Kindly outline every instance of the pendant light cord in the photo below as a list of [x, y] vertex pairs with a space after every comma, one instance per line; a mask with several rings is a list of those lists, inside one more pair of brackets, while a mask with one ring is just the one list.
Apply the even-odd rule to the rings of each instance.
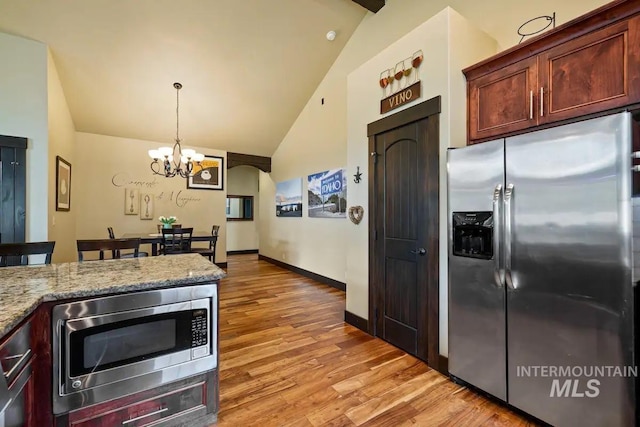
[[182, 86], [176, 86], [176, 142], [180, 142], [179, 135], [179, 91], [181, 87]]

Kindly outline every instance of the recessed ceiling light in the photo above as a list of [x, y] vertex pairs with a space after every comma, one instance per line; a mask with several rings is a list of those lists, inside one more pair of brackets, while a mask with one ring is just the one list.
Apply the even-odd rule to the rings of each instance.
[[326, 34], [326, 36], [327, 40], [332, 41], [336, 38], [336, 33], [333, 29]]

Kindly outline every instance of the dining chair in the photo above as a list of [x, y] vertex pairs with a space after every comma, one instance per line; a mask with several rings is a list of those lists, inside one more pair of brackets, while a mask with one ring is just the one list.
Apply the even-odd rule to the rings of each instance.
[[219, 225], [213, 225], [211, 232], [211, 238], [209, 242], [208, 248], [192, 248], [192, 252], [201, 254], [203, 256], [207, 257], [213, 263], [215, 263], [216, 246], [220, 227]]
[[[142, 251], [138, 251], [138, 255], [136, 256], [132, 253], [119, 254], [118, 258], [127, 258], [142, 257], [146, 257], [150, 255], [146, 252]], [[116, 239], [115, 235], [114, 230], [112, 227], [107, 227], [108, 233], [110, 239]], [[116, 256], [115, 251], [112, 256], [116, 259]]]
[[21, 265], [29, 265], [29, 255], [46, 255], [45, 258], [44, 264], [51, 264], [52, 255], [55, 245], [55, 241], [47, 241], [45, 242], [11, 243], [0, 244], [0, 267], [16, 266]]
[[111, 251], [113, 259], [121, 259], [121, 250], [126, 249], [134, 249], [133, 257], [137, 258], [139, 253], [140, 238], [132, 238], [130, 239], [101, 239], [81, 240], [77, 240], [78, 261], [83, 263], [84, 257], [83, 252], [99, 251], [99, 260], [105, 260], [105, 252]]
[[191, 253], [192, 251], [191, 245], [193, 232], [193, 228], [162, 228], [162, 240], [160, 246], [160, 254], [167, 255], [187, 253]]

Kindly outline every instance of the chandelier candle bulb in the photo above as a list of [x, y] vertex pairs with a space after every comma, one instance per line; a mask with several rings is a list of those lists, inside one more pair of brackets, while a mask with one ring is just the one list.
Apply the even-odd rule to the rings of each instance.
[[183, 149], [182, 152], [183, 156], [187, 158], [188, 159], [192, 159], [196, 153], [195, 150], [191, 149]]

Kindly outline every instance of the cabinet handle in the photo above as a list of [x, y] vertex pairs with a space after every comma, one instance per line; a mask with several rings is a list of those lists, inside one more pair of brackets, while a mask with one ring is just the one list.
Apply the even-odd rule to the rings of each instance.
[[542, 86], [540, 89], [540, 116], [543, 117], [544, 115], [544, 89]]
[[159, 410], [158, 410], [144, 415], [133, 418], [130, 419], [122, 422], [122, 426], [142, 419], [148, 417], [162, 413], [169, 410], [169, 408], [164, 408]]
[[530, 119], [533, 119], [533, 90], [531, 90], [530, 93]]
[[5, 360], [12, 360], [18, 358], [19, 358], [18, 362], [6, 373], [4, 374], [6, 379], [8, 379], [13, 376], [13, 375], [18, 369], [22, 367], [22, 365], [28, 358], [31, 354], [31, 350], [27, 349], [26, 353], [6, 357], [2, 359]]

